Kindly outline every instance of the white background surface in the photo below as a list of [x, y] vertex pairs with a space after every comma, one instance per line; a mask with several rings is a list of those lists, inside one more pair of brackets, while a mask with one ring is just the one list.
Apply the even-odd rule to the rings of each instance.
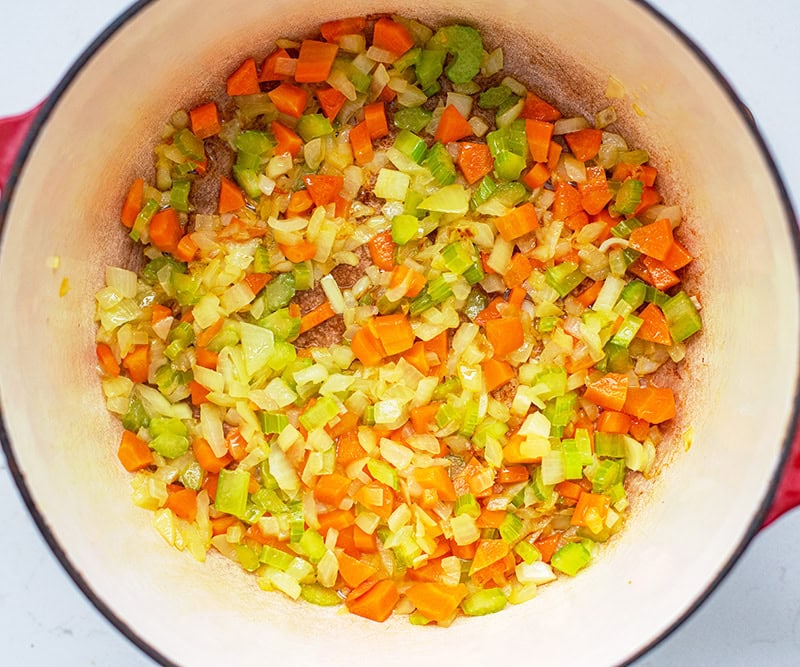
[[[30, 665], [152, 667], [153, 662], [112, 627], [83, 596], [50, 553], [23, 506], [9, 474], [4, 457], [0, 456], [0, 504], [3, 520], [0, 567], [0, 665]], [[760, 533], [723, 583], [691, 619], [655, 649], [634, 664], [638, 667], [660, 667], [668, 665], [800, 665], [800, 513], [797, 509]], [[654, 4], [700, 45], [727, 77], [754, 114], [792, 191], [796, 209], [800, 195], [800, 39], [800, 4], [794, 0], [652, 0]], [[0, 117], [24, 111], [45, 97], [75, 58], [110, 21], [129, 4], [126, 0], [0, 0]]]

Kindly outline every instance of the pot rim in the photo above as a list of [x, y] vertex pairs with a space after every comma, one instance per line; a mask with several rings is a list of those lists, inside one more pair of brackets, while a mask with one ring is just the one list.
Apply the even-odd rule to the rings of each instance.
[[[46, 543], [65, 571], [92, 605], [125, 637], [149, 657], [164, 667], [180, 667], [142, 638], [95, 593], [86, 577], [71, 562], [65, 549], [52, 532], [45, 517], [40, 511], [16, 459], [0, 405], [0, 444], [8, 462], [9, 470], [25, 505]], [[692, 53], [717, 82], [734, 108], [739, 114], [762, 156], [779, 196], [790, 231], [795, 255], [798, 259], [797, 272], [800, 280], [800, 230], [797, 217], [779, 169], [751, 112], [726, 77], [693, 39], [647, 0], [630, 0], [648, 12]], [[623, 665], [629, 665], [653, 649], [682, 625], [710, 596], [731, 570], [760, 529], [774, 500], [795, 439], [800, 437], [800, 368], [796, 376], [792, 415], [785, 434], [779, 460], [768, 489], [739, 544], [704, 589], [695, 594], [694, 600], [677, 619], [638, 651], [624, 660]], [[8, 213], [23, 166], [42, 128], [74, 80], [111, 37], [144, 9], [159, 0], [138, 0], [116, 17], [85, 49], [73, 63], [44, 102], [32, 123], [15, 159], [0, 201], [0, 249], [3, 241]]]

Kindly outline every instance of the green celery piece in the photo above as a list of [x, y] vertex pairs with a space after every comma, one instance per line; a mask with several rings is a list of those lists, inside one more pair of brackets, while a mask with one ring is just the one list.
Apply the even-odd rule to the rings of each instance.
[[597, 432], [595, 435], [595, 452], [599, 457], [618, 458], [625, 458], [626, 455], [625, 442], [622, 434], [614, 433]]
[[[256, 506], [261, 510], [269, 513], [273, 515], [285, 513], [287, 510], [286, 504], [280, 499], [275, 489], [261, 487], [256, 493], [252, 495], [251, 499]], [[265, 475], [262, 472], [262, 483], [265, 482]], [[270, 474], [266, 477], [274, 480]], [[277, 482], [274, 483], [277, 487]]]
[[275, 434], [280, 434], [289, 424], [288, 417], [282, 413], [272, 413], [263, 411], [259, 413], [259, 418], [263, 432], [268, 435]]
[[433, 300], [428, 293], [426, 287], [419, 295], [412, 299], [409, 305], [409, 311], [412, 316], [418, 315], [434, 306]]
[[459, 430], [459, 435], [466, 438], [470, 438], [474, 433], [477, 425], [479, 414], [479, 407], [477, 401], [471, 400], [467, 402], [464, 408], [464, 414], [461, 427]]
[[468, 616], [480, 616], [498, 612], [505, 608], [507, 604], [507, 599], [501, 588], [490, 588], [476, 591], [465, 598], [461, 604], [462, 611]]
[[266, 284], [262, 292], [264, 302], [268, 310], [272, 312], [287, 307], [296, 294], [294, 274], [290, 273], [282, 273]]
[[457, 214], [462, 216], [466, 214], [469, 209], [469, 192], [461, 184], [455, 183], [442, 187], [419, 203], [419, 208], [425, 210], [433, 212]]
[[446, 403], [440, 406], [435, 417], [436, 424], [440, 429], [445, 427], [452, 423], [456, 423], [458, 420], [458, 411], [453, 405]]
[[441, 252], [442, 258], [449, 271], [460, 276], [474, 263], [474, 255], [471, 247], [468, 247], [466, 243], [462, 241], [456, 241], [447, 245]]
[[474, 285], [485, 279], [485, 273], [481, 261], [478, 259], [471, 264], [463, 274], [464, 277], [470, 285]]
[[564, 545], [553, 554], [551, 561], [552, 567], [570, 576], [574, 576], [590, 562], [591, 555], [583, 544], [575, 542]]
[[188, 465], [180, 474], [179, 479], [185, 487], [199, 492], [205, 477], [205, 473], [198, 463], [195, 461]]
[[418, 84], [424, 90], [433, 84], [437, 82], [438, 78], [442, 75], [444, 63], [447, 53], [444, 49], [423, 49], [419, 55], [415, 70]]
[[258, 171], [260, 169], [261, 161], [261, 157], [257, 154], [248, 153], [240, 151], [238, 151], [235, 166], [242, 170]]
[[[168, 397], [180, 388], [188, 385], [192, 378], [191, 371], [182, 372], [173, 368], [171, 364], [167, 363], [159, 367], [155, 373], [155, 382], [160, 392], [164, 395]], [[165, 351], [165, 355], [169, 359], [174, 359], [183, 348], [177, 347], [172, 350], [173, 354], [170, 354], [169, 346]]]
[[182, 212], [189, 212], [189, 198], [191, 183], [189, 180], [183, 179], [181, 180], [173, 180], [172, 187], [170, 191], [170, 206], [177, 211]]
[[332, 419], [338, 415], [339, 409], [337, 402], [332, 398], [328, 396], [321, 396], [314, 405], [306, 410], [299, 418], [301, 425], [308, 431], [323, 427], [329, 423]]
[[187, 270], [187, 265], [167, 255], [162, 255], [149, 261], [142, 270], [142, 280], [149, 285], [154, 286], [159, 283], [158, 275], [164, 267], [170, 266], [170, 282], [172, 282], [172, 277], [176, 274], [184, 274]]
[[291, 565], [295, 557], [290, 554], [269, 545], [264, 545], [259, 556], [260, 562], [285, 572]]
[[323, 114], [307, 114], [300, 118], [295, 129], [298, 134], [300, 135], [304, 142], [308, 142], [315, 138], [327, 135], [333, 133], [333, 128], [329, 120]]
[[643, 183], [635, 179], [628, 179], [622, 184], [617, 192], [615, 199], [614, 208], [616, 212], [628, 215], [633, 213], [640, 203], [643, 190]]
[[256, 248], [253, 263], [253, 271], [257, 273], [268, 273], [270, 266], [269, 249], [265, 246], [261, 245]]
[[301, 550], [309, 559], [312, 563], [317, 564], [325, 554], [326, 550], [325, 542], [320, 534], [316, 531], [312, 529], [308, 529], [304, 533], [301, 539], [299, 540], [298, 545]]
[[563, 439], [561, 443], [564, 465], [566, 479], [582, 479], [582, 454], [578, 451], [575, 439]]
[[409, 624], [416, 626], [424, 626], [428, 625], [434, 621], [425, 617], [420, 611], [415, 611], [408, 615]]
[[549, 333], [553, 331], [557, 325], [559, 317], [555, 316], [546, 316], [539, 318], [537, 325], [537, 331], [541, 333]]
[[223, 348], [236, 345], [240, 339], [237, 326], [232, 322], [229, 326], [227, 322], [223, 326], [222, 330], [210, 341], [206, 347], [210, 351], [219, 353]]
[[428, 97], [435, 95], [441, 91], [441, 85], [437, 80], [430, 84], [430, 85], [423, 89], [423, 93]]
[[451, 82], [458, 84], [470, 81], [479, 73], [483, 58], [483, 43], [480, 33], [475, 29], [469, 26], [457, 25], [451, 25], [439, 29], [428, 42], [428, 47], [444, 49], [454, 56], [453, 61], [446, 67], [446, 73]]
[[392, 68], [396, 73], [401, 73], [411, 66], [416, 66], [422, 49], [416, 47], [411, 49], [393, 63], [392, 64]]
[[419, 229], [419, 221], [415, 216], [406, 214], [401, 214], [394, 217], [391, 224], [392, 236], [393, 242], [399, 245], [404, 245], [408, 243], [417, 236]]
[[173, 459], [182, 456], [188, 451], [189, 445], [189, 441], [188, 437], [171, 433], [162, 433], [149, 442], [149, 446], [162, 456]]
[[259, 325], [272, 331], [277, 340], [287, 341], [292, 340], [299, 334], [300, 324], [300, 318], [291, 317], [287, 308], [280, 308], [257, 321]]
[[645, 301], [647, 290], [647, 286], [641, 281], [637, 279], [626, 284], [621, 293], [619, 301], [615, 307], [615, 311], [624, 317], [639, 308]]
[[539, 394], [542, 400], [547, 401], [557, 397], [565, 395], [567, 386], [567, 371], [562, 367], [553, 366], [545, 369], [536, 375], [534, 381], [534, 386], [543, 386], [547, 389]]
[[480, 447], [485, 447], [487, 439], [502, 440], [508, 431], [508, 425], [492, 418], [484, 418], [477, 426], [473, 438], [473, 442]]
[[268, 359], [267, 364], [273, 371], [280, 372], [296, 359], [297, 351], [294, 345], [283, 340], [275, 340], [273, 352]]
[[624, 219], [611, 228], [611, 234], [618, 238], [629, 238], [632, 231], [637, 228], [641, 227], [642, 223], [636, 218], [631, 218], [627, 219]]
[[370, 473], [375, 479], [389, 486], [395, 490], [399, 488], [398, 474], [396, 469], [392, 466], [384, 461], [376, 459], [369, 459], [367, 466]]
[[371, 76], [362, 72], [351, 64], [347, 67], [346, 72], [347, 76], [356, 89], [360, 93], [366, 93], [369, 89], [371, 81]]
[[526, 165], [525, 158], [510, 151], [502, 151], [496, 156], [493, 173], [499, 179], [513, 181], [519, 178]]
[[293, 265], [292, 274], [294, 277], [296, 290], [301, 291], [311, 289], [314, 287], [314, 275], [310, 259]]
[[514, 550], [523, 560], [525, 563], [529, 564], [541, 559], [541, 554], [535, 546], [529, 542], [523, 540], [515, 545]]
[[611, 343], [626, 348], [629, 346], [644, 321], [637, 316], [629, 313], [624, 319], [618, 330], [611, 339]]
[[702, 329], [702, 321], [699, 313], [690, 298], [685, 291], [681, 291], [666, 301], [662, 307], [672, 339], [679, 343]]
[[463, 309], [464, 314], [468, 317], [471, 322], [474, 318], [488, 306], [489, 299], [482, 291], [473, 289], [468, 296]]
[[403, 213], [419, 218], [424, 217], [425, 211], [418, 208], [419, 204], [425, 199], [425, 195], [409, 188], [407, 192], [404, 204]]
[[499, 107], [514, 96], [513, 92], [507, 85], [502, 85], [490, 88], [481, 93], [478, 102], [478, 106], [483, 109], [493, 109]]
[[439, 276], [429, 281], [427, 288], [427, 292], [435, 306], [442, 303], [453, 294], [450, 284], [445, 280], [443, 276]]
[[238, 165], [234, 165], [233, 170], [233, 174], [236, 181], [251, 199], [258, 199], [262, 195], [258, 182], [258, 174], [256, 170], [244, 168]]
[[187, 274], [179, 273], [173, 273], [172, 278], [173, 285], [177, 302], [182, 306], [188, 306], [196, 304], [200, 298], [201, 281], [199, 276], [194, 277]]
[[149, 426], [150, 419], [141, 401], [137, 398], [131, 398], [126, 412], [122, 417], [122, 424], [125, 429], [137, 433], [141, 428]]
[[412, 132], [404, 129], [399, 132], [394, 143], [395, 148], [412, 159], [419, 164], [424, 157], [427, 151], [427, 146], [424, 140]]
[[528, 192], [523, 184], [518, 182], [510, 182], [498, 185], [491, 198], [499, 201], [505, 206], [509, 208], [513, 207], [523, 202], [528, 197]]
[[670, 299], [670, 296], [653, 286], [647, 285], [646, 287], [645, 302], [652, 303], [663, 309], [663, 308]]
[[630, 355], [627, 348], [616, 345], [611, 341], [605, 345], [604, 350], [606, 356], [602, 361], [606, 362], [605, 364], [607, 372], [625, 373], [632, 367]]
[[342, 600], [335, 590], [324, 587], [318, 584], [305, 584], [301, 586], [300, 597], [307, 602], [319, 606], [336, 606], [341, 604]]
[[202, 162], [205, 158], [204, 144], [202, 140], [192, 133], [187, 127], [173, 134], [173, 143], [185, 156], [193, 160]]
[[463, 514], [467, 514], [473, 518], [477, 518], [481, 513], [481, 508], [477, 501], [472, 493], [464, 493], [456, 498], [454, 509], [454, 515], [459, 516]]
[[621, 473], [624, 473], [624, 468], [620, 462], [612, 459], [605, 459], [600, 462], [594, 474], [592, 481], [593, 487], [592, 489], [593, 493], [600, 493], [616, 484]]
[[618, 162], [631, 165], [642, 165], [649, 161], [649, 155], [647, 151], [642, 149], [635, 149], [637, 150], [626, 151], [620, 154], [619, 157]]
[[275, 142], [270, 137], [267, 133], [254, 130], [246, 130], [238, 134], [234, 142], [237, 151], [266, 158], [269, 157], [275, 146]]
[[295, 544], [302, 538], [305, 531], [305, 521], [303, 505], [301, 501], [291, 502], [288, 506], [290, 543]]
[[555, 266], [548, 268], [545, 272], [545, 282], [556, 291], [562, 298], [566, 296], [582, 282], [585, 277], [580, 271], [577, 265], [572, 262], [563, 262]]
[[456, 176], [456, 169], [452, 158], [447, 150], [441, 142], [436, 142], [430, 149], [423, 163], [431, 172], [436, 182], [439, 186], [444, 186], [454, 183]]
[[396, 127], [402, 130], [407, 130], [411, 132], [417, 133], [423, 130], [428, 124], [432, 117], [432, 113], [420, 107], [413, 107], [411, 108], [402, 108], [397, 110], [394, 115], [394, 123]]
[[438, 386], [434, 389], [433, 396], [433, 400], [445, 400], [452, 394], [460, 392], [461, 388], [461, 383], [458, 377], [451, 377], [437, 385]]
[[507, 513], [499, 528], [500, 537], [507, 543], [512, 544], [516, 542], [521, 537], [523, 528], [523, 521], [513, 513]]
[[149, 224], [152, 218], [159, 211], [159, 203], [152, 199], [148, 199], [145, 203], [135, 219], [134, 224], [129, 234], [130, 238], [135, 241], [139, 241], [141, 237], [141, 234]]
[[488, 175], [486, 174], [475, 189], [472, 196], [471, 202], [472, 208], [477, 208], [490, 199], [498, 187], [493, 179]]

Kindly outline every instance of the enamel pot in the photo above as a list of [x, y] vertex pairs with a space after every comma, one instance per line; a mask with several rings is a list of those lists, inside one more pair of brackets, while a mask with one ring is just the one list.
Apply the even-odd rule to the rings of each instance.
[[[540, 664], [560, 664], [567, 650], [574, 664], [618, 664], [640, 655], [684, 619], [724, 575], [760, 526], [794, 504], [800, 487], [792, 448], [796, 427], [798, 367], [798, 232], [784, 187], [748, 112], [704, 55], [649, 5], [631, 0], [460, 0], [456, 4], [414, 0], [339, 0], [205, 1], [201, 12], [192, 0], [157, 0], [135, 4], [88, 49], [37, 113], [0, 123], [0, 170], [6, 182], [0, 214], [0, 309], [6, 319], [0, 342], [0, 388], [3, 446], [18, 485], [36, 523], [65, 568], [92, 601], [132, 641], [165, 665], [241, 665], [263, 660], [289, 665], [514, 664], [534, 654]], [[152, 148], [170, 111], [202, 102], [246, 56], [264, 57], [277, 37], [308, 35], [321, 21], [382, 11], [417, 17], [432, 25], [458, 21], [479, 26], [490, 45], [504, 45], [507, 69], [568, 112], [592, 114], [610, 103], [603, 95], [611, 75], [623, 84], [628, 96], [614, 102], [622, 133], [653, 156], [664, 197], [683, 206], [682, 238], [697, 258], [686, 280], [690, 290], [701, 295], [704, 330], [689, 347], [688, 361], [672, 379], [681, 397], [680, 413], [659, 449], [659, 473], [653, 481], [631, 487], [632, 513], [625, 530], [603, 547], [595, 563], [578, 576], [541, 589], [535, 600], [487, 617], [460, 619], [448, 629], [412, 626], [402, 617], [380, 624], [259, 591], [253, 579], [219, 556], [202, 565], [167, 545], [151, 526], [151, 514], [130, 502], [130, 478], [115, 457], [121, 426], [105, 409], [94, 354], [94, 297], [108, 264], [131, 266], [135, 251], [118, 221], [122, 198], [135, 174], [152, 174]], [[598, 35], [622, 35], [598, 47]]]

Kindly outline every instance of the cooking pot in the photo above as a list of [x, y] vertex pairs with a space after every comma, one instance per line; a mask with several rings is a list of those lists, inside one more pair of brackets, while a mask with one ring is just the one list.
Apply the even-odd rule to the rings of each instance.
[[[0, 309], [10, 319], [0, 345], [0, 391], [3, 446], [25, 501], [56, 555], [95, 604], [138, 645], [164, 664], [232, 664], [264, 658], [287, 664], [425, 664], [453, 659], [464, 665], [517, 661], [528, 654], [543, 662], [561, 661], [567, 646], [572, 660], [605, 664], [621, 663], [644, 651], [691, 611], [727, 570], [760, 525], [800, 500], [799, 448], [790, 454], [795, 434], [798, 369], [798, 234], [786, 194], [750, 116], [715, 70], [685, 38], [644, 3], [625, 1], [460, 0], [456, 13], [411, 0], [381, 4], [364, 0], [345, 0], [334, 8], [317, 0], [204, 4], [202, 13], [190, 0], [141, 2], [120, 18], [74, 67], [36, 116], [28, 115], [0, 123], [0, 181], [6, 186], [0, 212]], [[135, 174], [151, 172], [151, 148], [169, 111], [205, 100], [246, 55], [263, 56], [277, 37], [307, 35], [323, 20], [379, 10], [411, 15], [431, 24], [464, 20], [481, 28], [488, 42], [505, 46], [508, 68], [568, 111], [590, 113], [609, 104], [603, 95], [610, 75], [622, 83], [628, 95], [615, 103], [624, 135], [651, 152], [668, 200], [679, 200], [684, 210], [683, 237], [697, 258], [686, 281], [702, 298], [705, 330], [693, 343], [679, 378], [683, 407], [660, 450], [658, 478], [633, 490], [633, 512], [625, 530], [606, 545], [596, 563], [576, 577], [543, 588], [535, 600], [492, 616], [460, 620], [448, 629], [413, 627], [400, 617], [382, 625], [261, 592], [250, 577], [220, 557], [201, 565], [165, 545], [150, 525], [150, 514], [130, 503], [129, 478], [114, 456], [121, 426], [106, 412], [94, 365], [94, 293], [102, 284], [106, 264], [130, 265], [136, 253], [118, 222], [122, 194]], [[21, 147], [6, 185], [9, 159]]]

